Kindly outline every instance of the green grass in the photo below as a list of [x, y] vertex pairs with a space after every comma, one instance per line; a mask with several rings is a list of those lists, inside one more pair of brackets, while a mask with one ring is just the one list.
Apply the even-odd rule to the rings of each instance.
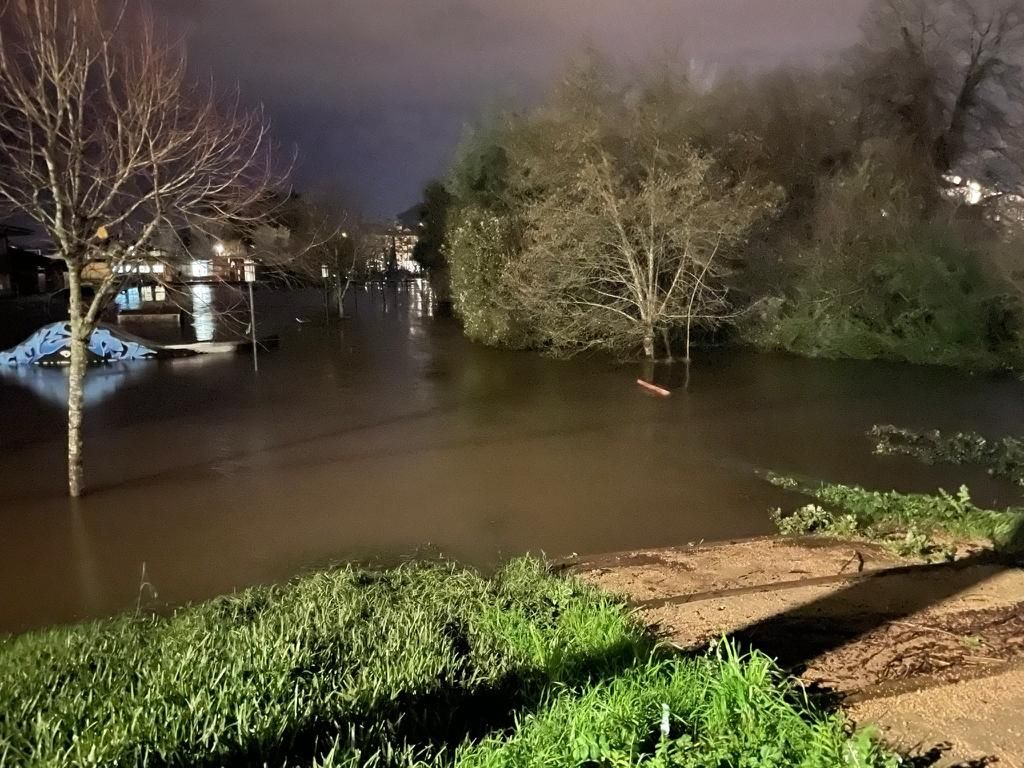
[[283, 586], [256, 589], [182, 609], [169, 617], [130, 616], [0, 640], [0, 766], [384, 766], [393, 765], [514, 766], [895, 766], [865, 734], [849, 735], [840, 717], [814, 710], [763, 656], [737, 657], [726, 645], [710, 655], [692, 658], [670, 657], [657, 647], [617, 601], [576, 582], [553, 576], [535, 559], [514, 560], [491, 579], [452, 566], [413, 565], [377, 572], [342, 569], [313, 574]]
[[886, 760], [866, 733], [851, 738], [834, 718], [820, 714], [811, 718], [809, 705], [794, 697], [794, 692], [780, 681], [777, 671], [764, 656], [740, 658], [724, 643], [714, 656], [638, 664], [612, 679], [587, 688], [581, 695], [567, 693], [558, 697], [539, 715], [528, 720], [510, 736], [493, 736], [459, 751], [459, 766], [466, 768], [495, 768], [499, 766], [720, 766], [859, 766], [896, 764], [895, 759]]
[[901, 555], [950, 557], [955, 553], [957, 544], [985, 542], [998, 549], [1019, 549], [1021, 531], [1024, 526], [1024, 507], [993, 510], [981, 508], [972, 501], [968, 488], [962, 485], [955, 496], [941, 489], [935, 494], [900, 493], [895, 491], [875, 491], [849, 485], [824, 483], [817, 485], [802, 482], [790, 477], [768, 474], [767, 479], [779, 487], [800, 492], [813, 498], [817, 503], [806, 505], [785, 516], [780, 509], [771, 514], [781, 533], [789, 535], [817, 534], [844, 537], [860, 537], [882, 542]]

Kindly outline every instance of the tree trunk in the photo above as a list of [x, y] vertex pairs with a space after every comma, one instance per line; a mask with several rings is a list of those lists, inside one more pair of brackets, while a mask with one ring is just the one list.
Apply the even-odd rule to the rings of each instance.
[[662, 338], [665, 350], [665, 360], [670, 363], [673, 363], [673, 358], [670, 335], [668, 328], [662, 328]]
[[74, 498], [81, 496], [84, 490], [84, 469], [82, 427], [83, 419], [83, 396], [87, 362], [87, 347], [89, 332], [85, 327], [80, 278], [77, 267], [69, 265], [69, 320], [71, 332], [68, 402], [68, 491], [70, 496]]
[[684, 390], [689, 391], [690, 382], [691, 350], [691, 337], [692, 321], [688, 315], [686, 326], [685, 347], [685, 355], [684, 359], [685, 367], [685, 377]]
[[644, 354], [647, 359], [654, 359], [655, 355], [654, 338], [654, 334], [653, 329], [647, 329], [644, 336], [643, 343]]
[[335, 290], [336, 296], [337, 312], [339, 319], [345, 318], [344, 307], [344, 300], [351, 285], [354, 268], [354, 263], [350, 269], [346, 272], [344, 283], [342, 283], [342, 260], [340, 250], [335, 250], [336, 271]]
[[351, 277], [347, 277], [343, 284], [339, 273], [336, 282], [336, 294], [337, 312], [339, 319], [345, 318], [344, 305], [344, 301], [351, 283]]

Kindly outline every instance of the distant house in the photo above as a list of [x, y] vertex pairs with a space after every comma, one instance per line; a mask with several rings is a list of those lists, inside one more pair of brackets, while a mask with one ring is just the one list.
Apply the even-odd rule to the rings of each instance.
[[0, 225], [0, 296], [10, 295], [14, 293], [13, 268], [13, 257], [11, 253], [10, 238], [29, 235], [29, 230], [19, 227]]
[[422, 272], [422, 267], [413, 258], [414, 249], [419, 240], [418, 221], [415, 208], [402, 213], [390, 224], [380, 229], [370, 237], [371, 247], [370, 269], [381, 274], [396, 274], [417, 275]]
[[[147, 246], [132, 254], [116, 268], [119, 274], [138, 278], [142, 282], [157, 282], [162, 283], [189, 282], [240, 281], [243, 277], [243, 266], [246, 259], [251, 257], [255, 249], [255, 245], [244, 243], [235, 236], [218, 237], [204, 231], [183, 227], [175, 229], [166, 228], [158, 231]], [[272, 230], [270, 235], [257, 233], [274, 248], [279, 243], [270, 236], [278, 234]]]
[[41, 250], [22, 247], [12, 244], [11, 240], [33, 237], [34, 232], [29, 228], [8, 224], [0, 224], [0, 296], [27, 295], [51, 292], [64, 287], [64, 270], [60, 262], [44, 256]]
[[970, 207], [981, 206], [984, 213], [990, 220], [1019, 228], [1024, 224], [1024, 197], [975, 180], [951, 174], [944, 177], [946, 184], [946, 195], [951, 199]]

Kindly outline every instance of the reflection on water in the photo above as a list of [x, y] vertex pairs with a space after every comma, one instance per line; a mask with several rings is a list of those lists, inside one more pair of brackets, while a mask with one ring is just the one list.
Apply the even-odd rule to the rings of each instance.
[[120, 310], [141, 310], [145, 304], [162, 303], [167, 300], [167, 288], [162, 285], [143, 285], [126, 288], [119, 292], [115, 298], [115, 302]]
[[[932, 490], [968, 482], [981, 504], [1017, 503], [1019, 490], [976, 473], [872, 456], [864, 433], [874, 422], [1000, 434], [1024, 432], [1024, 385], [1011, 379], [968, 377], [951, 371], [855, 362], [832, 362], [734, 352], [705, 353], [695, 361], [689, 389], [660, 400], [637, 390], [637, 366], [619, 366], [597, 356], [560, 362], [529, 353], [493, 350], [466, 342], [453, 320], [432, 317], [429, 286], [421, 281], [394, 287], [370, 286], [351, 291], [346, 322], [295, 322], [323, 316], [322, 293], [257, 292], [260, 330], [280, 335], [280, 348], [261, 356], [258, 375], [246, 355], [221, 355], [91, 370], [87, 376], [86, 465], [92, 493], [72, 507], [63, 496], [65, 372], [28, 368], [0, 378], [0, 633], [131, 608], [137, 600], [142, 566], [163, 601], [181, 602], [287, 576], [337, 559], [404, 556], [425, 548], [484, 565], [527, 550], [559, 556], [767, 533], [769, 508], [800, 503], [755, 476], [759, 467], [885, 488]], [[655, 380], [673, 387], [682, 370], [658, 366]], [[219, 334], [222, 307], [231, 305], [214, 290], [212, 318]]]
[[[13, 382], [33, 392], [39, 400], [62, 409], [67, 408], [69, 384], [67, 367], [27, 365], [14, 367], [0, 366], [0, 378]], [[107, 400], [132, 379], [147, 375], [147, 369], [155, 364], [151, 361], [138, 361], [131, 363], [113, 363], [95, 367], [88, 372], [83, 385], [83, 399], [85, 407], [93, 407]]]
[[192, 323], [196, 341], [210, 341], [214, 339], [216, 328], [215, 303], [213, 286], [206, 284], [194, 284], [189, 286], [191, 299], [192, 313]]
[[189, 320], [187, 328], [182, 329], [175, 325], [144, 323], [139, 326], [133, 324], [130, 317], [125, 324], [134, 332], [164, 342], [195, 341], [208, 341], [232, 337], [239, 335], [239, 325], [233, 315], [243, 314], [242, 297], [237, 288], [223, 284], [186, 284], [169, 289], [162, 285], [142, 285], [125, 288], [116, 295], [115, 302], [121, 311], [150, 311], [169, 315], [181, 311]]

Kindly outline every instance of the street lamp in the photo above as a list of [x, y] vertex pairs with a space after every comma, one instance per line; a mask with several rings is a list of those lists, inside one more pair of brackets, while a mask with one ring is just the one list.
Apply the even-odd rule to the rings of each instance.
[[258, 356], [257, 341], [256, 318], [253, 291], [253, 284], [256, 279], [256, 263], [251, 259], [246, 259], [243, 264], [244, 281], [247, 283], [248, 289], [250, 312], [250, 323], [252, 350], [254, 367], [254, 372], [258, 372]]
[[321, 264], [322, 290], [322, 295], [325, 315], [324, 313], [325, 322], [329, 322], [330, 318], [329, 279], [331, 275], [330, 269], [327, 264]]
[[225, 251], [225, 247], [222, 242], [218, 242], [214, 244], [213, 249], [214, 253], [218, 256], [222, 256]]

